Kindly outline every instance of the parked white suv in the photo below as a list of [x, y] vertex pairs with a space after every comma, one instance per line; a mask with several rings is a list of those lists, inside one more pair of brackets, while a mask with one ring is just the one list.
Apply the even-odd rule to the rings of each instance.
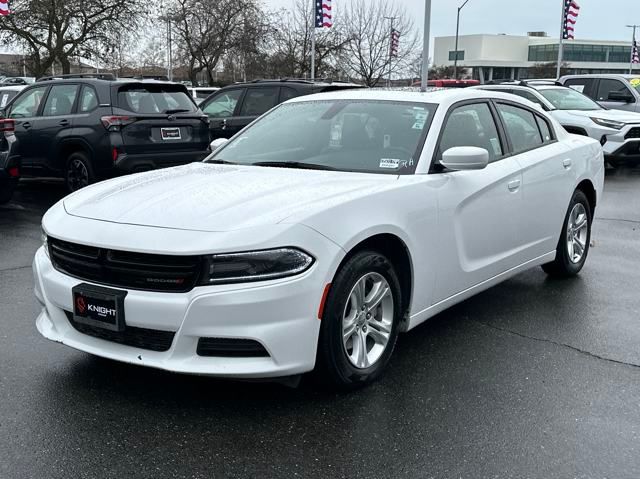
[[563, 85], [568, 86], [586, 95], [606, 108], [611, 109], [640, 112], [640, 75], [602, 74], [596, 74], [592, 75], [575, 75], [562, 77], [559, 81]]
[[571, 88], [565, 87], [554, 82], [543, 81], [531, 82], [506, 83], [493, 85], [484, 85], [476, 88], [514, 94], [535, 103], [554, 117], [568, 132], [593, 138], [599, 141], [603, 148], [606, 160], [612, 167], [617, 167], [623, 164], [640, 162], [640, 113], [606, 109], [583, 94]]

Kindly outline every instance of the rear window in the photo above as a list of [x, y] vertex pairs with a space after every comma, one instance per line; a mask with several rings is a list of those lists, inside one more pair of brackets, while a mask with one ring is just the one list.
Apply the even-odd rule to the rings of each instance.
[[142, 114], [154, 114], [188, 112], [196, 111], [196, 107], [186, 91], [182, 90], [175, 86], [171, 85], [134, 85], [120, 88], [117, 95], [117, 106], [121, 109], [135, 113]]

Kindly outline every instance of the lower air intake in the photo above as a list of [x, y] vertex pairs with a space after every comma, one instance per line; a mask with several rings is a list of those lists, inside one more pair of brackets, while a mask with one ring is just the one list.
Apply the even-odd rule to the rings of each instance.
[[197, 355], [201, 356], [210, 357], [270, 357], [265, 348], [258, 341], [247, 339], [223, 338], [199, 338], [197, 349]]

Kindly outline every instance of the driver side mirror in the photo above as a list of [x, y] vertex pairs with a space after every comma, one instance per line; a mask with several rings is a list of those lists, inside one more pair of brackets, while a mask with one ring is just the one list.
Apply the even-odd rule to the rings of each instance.
[[229, 141], [229, 139], [223, 138], [217, 138], [210, 143], [210, 147], [212, 152], [216, 151], [218, 149], [224, 145]]
[[611, 91], [608, 95], [608, 101], [627, 103], [633, 103], [635, 99], [632, 95], [627, 92], [615, 91]]
[[464, 147], [454, 147], [447, 150], [443, 154], [440, 163], [449, 170], [480, 170], [486, 168], [489, 162], [489, 153], [486, 149], [475, 147], [466, 146]]

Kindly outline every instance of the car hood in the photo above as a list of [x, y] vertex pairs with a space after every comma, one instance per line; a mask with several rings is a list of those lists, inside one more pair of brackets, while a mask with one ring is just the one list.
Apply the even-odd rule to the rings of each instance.
[[71, 215], [110, 222], [186, 230], [209, 231], [227, 231], [250, 227], [281, 223], [294, 215], [298, 220], [321, 209], [397, 185], [397, 175], [389, 175], [293, 169], [287, 168], [242, 166], [195, 163], [189, 165], [128, 176], [95, 184], [71, 195], [63, 200], [66, 212]]
[[578, 110], [568, 110], [560, 111], [567, 117], [574, 116], [592, 118], [598, 118], [617, 121], [627, 123], [640, 123], [640, 113], [618, 110], [606, 110], [590, 110], [586, 111]]

